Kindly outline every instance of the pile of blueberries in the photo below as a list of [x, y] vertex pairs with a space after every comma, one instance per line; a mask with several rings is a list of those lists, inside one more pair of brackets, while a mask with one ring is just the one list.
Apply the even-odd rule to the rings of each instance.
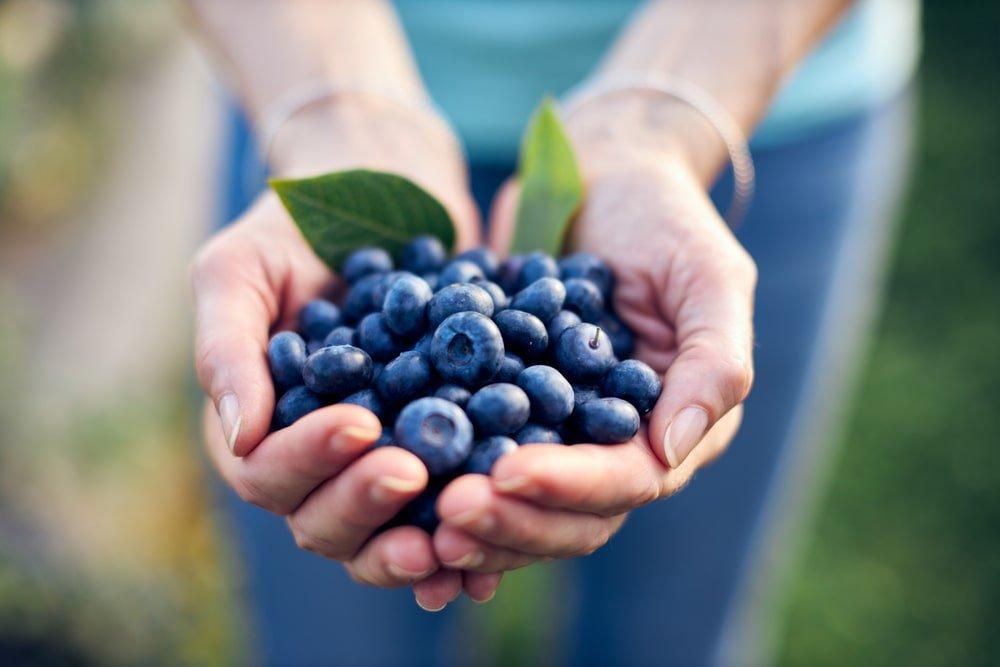
[[609, 266], [591, 253], [577, 253], [558, 260], [541, 252], [512, 256], [501, 263], [487, 247], [466, 251], [449, 260], [439, 239], [420, 235], [402, 249], [398, 271], [389, 253], [380, 248], [362, 248], [349, 255], [340, 271], [349, 288], [341, 306], [320, 298], [307, 303], [299, 313], [299, 333], [285, 330], [271, 337], [267, 352], [277, 397], [272, 428], [284, 428], [311, 411], [335, 403], [357, 404], [373, 412], [383, 424], [383, 435], [375, 446], [397, 446], [409, 450], [423, 461], [432, 477], [432, 486], [402, 512], [395, 522], [434, 529], [436, 495], [447, 481], [466, 472], [488, 474], [497, 458], [523, 444], [622, 443], [633, 437], [661, 394], [661, 380], [648, 365], [630, 359], [634, 337], [612, 311], [611, 297], [614, 278]]

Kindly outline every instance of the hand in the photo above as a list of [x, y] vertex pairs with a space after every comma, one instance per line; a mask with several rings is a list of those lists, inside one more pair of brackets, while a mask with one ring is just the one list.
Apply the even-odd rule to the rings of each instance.
[[[192, 265], [192, 275], [197, 313], [196, 368], [208, 398], [204, 413], [204, 432], [209, 456], [225, 481], [245, 500], [286, 518], [298, 546], [344, 563], [352, 577], [367, 584], [388, 587], [412, 585], [419, 604], [435, 610], [455, 598], [463, 587], [473, 599], [491, 597], [500, 576], [469, 574], [441, 569], [428, 536], [416, 527], [398, 527], [374, 536], [375, 531], [427, 485], [427, 471], [417, 457], [397, 447], [366, 451], [382, 431], [373, 414], [356, 406], [336, 405], [313, 412], [287, 428], [268, 434], [275, 398], [265, 352], [271, 330], [291, 327], [303, 303], [333, 288], [338, 281], [308, 246], [273, 193], [265, 193], [239, 220], [207, 242]], [[388, 118], [374, 111], [358, 115], [365, 124], [350, 123], [340, 114], [307, 115], [280, 135], [275, 161], [283, 171], [316, 171], [362, 166], [386, 169], [412, 177], [442, 199], [454, 217], [461, 246], [474, 245], [478, 231], [475, 209], [466, 191], [463, 166], [454, 162], [458, 157], [428, 140], [415, 119], [404, 133], [399, 118]], [[305, 148], [293, 150], [297, 138]]]
[[[617, 278], [615, 301], [618, 313], [637, 335], [637, 356], [665, 375], [663, 393], [648, 422], [630, 442], [621, 445], [527, 446], [499, 459], [491, 478], [470, 476], [459, 479], [443, 492], [438, 506], [444, 523], [434, 536], [435, 551], [442, 562], [481, 572], [495, 572], [522, 566], [536, 560], [584, 555], [602, 546], [621, 526], [628, 511], [681, 490], [699, 468], [723, 453], [741, 423], [742, 403], [752, 383], [752, 303], [756, 278], [754, 264], [719, 217], [692, 168], [680, 154], [647, 156], [591, 151], [583, 156], [587, 177], [587, 199], [570, 240], [571, 248], [597, 253], [614, 268]], [[493, 213], [492, 244], [499, 249], [508, 247], [517, 195], [516, 186], [509, 185], [498, 199]]]

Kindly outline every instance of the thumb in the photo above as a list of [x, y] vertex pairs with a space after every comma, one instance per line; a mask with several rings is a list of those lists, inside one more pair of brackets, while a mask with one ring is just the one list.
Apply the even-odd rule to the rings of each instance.
[[501, 256], [507, 255], [513, 238], [515, 218], [520, 194], [520, 188], [515, 178], [511, 178], [506, 181], [497, 193], [492, 203], [489, 218], [489, 234], [488, 245]]

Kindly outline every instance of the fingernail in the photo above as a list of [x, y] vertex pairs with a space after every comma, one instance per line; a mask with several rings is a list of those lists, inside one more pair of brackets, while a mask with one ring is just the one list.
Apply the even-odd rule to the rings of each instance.
[[410, 582], [420, 580], [433, 573], [433, 569], [420, 572], [415, 572], [409, 571], [401, 567], [394, 563], [388, 563], [387, 569], [393, 577]]
[[483, 532], [488, 532], [492, 530], [495, 525], [495, 520], [487, 511], [484, 507], [479, 507], [463, 512], [445, 521], [459, 527], [470, 528]]
[[331, 439], [331, 446], [340, 449], [352, 449], [367, 445], [377, 440], [381, 433], [375, 429], [351, 425], [340, 429], [335, 432]]
[[470, 598], [474, 602], [478, 604], [485, 604], [489, 602], [494, 598], [496, 594], [496, 590], [493, 590], [488, 596], [484, 598], [478, 599], [474, 597], [470, 596]]
[[707, 412], [703, 409], [698, 407], [687, 407], [680, 411], [669, 424], [664, 437], [664, 452], [670, 466], [675, 469], [683, 462], [704, 435], [707, 429], [709, 420]]
[[217, 408], [227, 445], [230, 451], [234, 452], [235, 443], [239, 435], [242, 422], [242, 416], [237, 396], [234, 393], [230, 392], [223, 395], [218, 401]]
[[417, 597], [415, 595], [415, 600], [418, 606], [425, 611], [433, 613], [439, 612], [443, 610], [447, 605], [447, 603], [442, 604], [438, 607], [434, 608], [426, 605]]
[[386, 505], [395, 502], [416, 492], [423, 488], [423, 483], [418, 481], [389, 476], [381, 476], [376, 478], [370, 490], [370, 497], [375, 504]]
[[484, 553], [477, 549], [474, 550], [457, 559], [456, 559], [445, 564], [452, 569], [467, 569], [477, 567], [483, 563], [485, 559]]
[[494, 480], [494, 487], [499, 491], [505, 493], [522, 493], [528, 489], [531, 485], [531, 480], [525, 476], [517, 476], [506, 479]]

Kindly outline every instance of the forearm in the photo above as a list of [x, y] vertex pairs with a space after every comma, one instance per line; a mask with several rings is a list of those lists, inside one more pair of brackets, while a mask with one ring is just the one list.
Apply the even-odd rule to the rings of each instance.
[[[678, 76], [696, 84], [721, 104], [748, 136], [762, 118], [782, 81], [851, 2], [847, 0], [653, 0], [641, 9], [619, 37], [597, 73], [598, 78], [612, 78], [624, 72], [655, 72]], [[586, 147], [603, 145], [611, 135], [642, 151], [683, 151], [703, 180], [711, 181], [725, 157], [724, 146], [710, 125], [682, 103], [657, 96], [631, 93], [609, 96], [587, 105], [571, 122], [575, 139]]]

